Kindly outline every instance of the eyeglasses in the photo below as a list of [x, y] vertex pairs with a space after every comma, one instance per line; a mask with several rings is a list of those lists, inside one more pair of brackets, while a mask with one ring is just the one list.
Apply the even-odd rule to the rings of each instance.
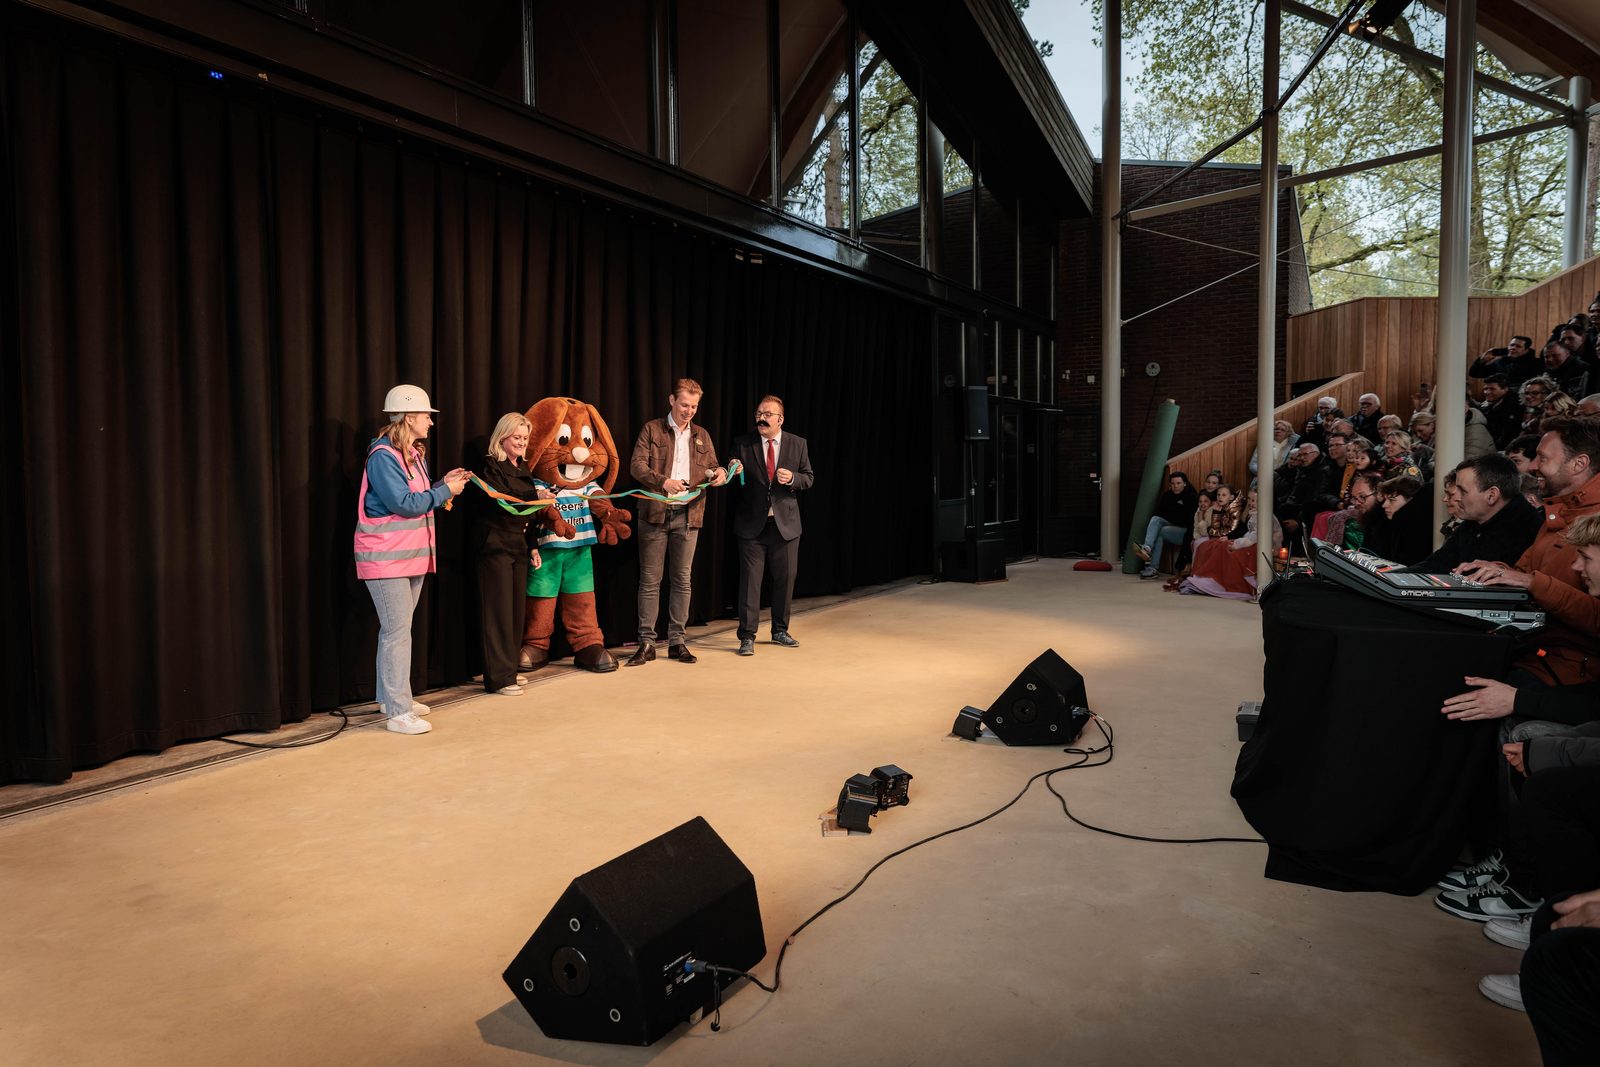
[[758, 417], [781, 417], [781, 412], [766, 410], [759, 410], [754, 413]]
[[1363, 503], [1374, 498], [1377, 494], [1369, 493], [1364, 495], [1352, 495], [1351, 500], [1356, 503]]

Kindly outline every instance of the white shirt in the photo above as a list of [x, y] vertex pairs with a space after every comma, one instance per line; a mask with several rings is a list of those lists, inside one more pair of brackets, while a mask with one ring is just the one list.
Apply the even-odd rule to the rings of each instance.
[[[668, 478], [681, 481], [687, 486], [692, 484], [690, 470], [690, 442], [692, 434], [692, 425], [684, 428], [679, 427], [670, 411], [667, 416], [668, 425], [674, 436], [674, 448], [673, 457], [669, 470]], [[686, 506], [680, 502], [669, 506]]]

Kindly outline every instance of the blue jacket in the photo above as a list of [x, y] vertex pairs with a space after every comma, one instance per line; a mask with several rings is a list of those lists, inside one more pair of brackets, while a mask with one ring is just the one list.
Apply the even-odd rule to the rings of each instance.
[[[366, 503], [367, 514], [374, 518], [394, 515], [415, 518], [429, 513], [451, 497], [449, 487], [441, 481], [436, 483], [427, 492], [417, 492], [410, 489], [405, 473], [398, 459], [389, 451], [380, 450], [378, 446], [391, 444], [386, 437], [377, 437], [370, 443], [366, 466], [366, 472], [369, 485]], [[426, 477], [426, 465], [424, 461], [423, 471]]]

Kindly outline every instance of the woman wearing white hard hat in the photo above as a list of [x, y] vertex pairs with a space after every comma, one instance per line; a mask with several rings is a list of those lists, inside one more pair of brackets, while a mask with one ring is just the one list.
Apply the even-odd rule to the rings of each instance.
[[412, 621], [425, 574], [436, 571], [436, 542], [432, 511], [464, 489], [469, 473], [457, 467], [436, 483], [430, 483], [425, 463], [423, 445], [436, 414], [425, 391], [414, 385], [398, 385], [388, 392], [383, 409], [390, 422], [371, 443], [359, 495], [354, 548], [357, 574], [365, 583], [373, 599], [380, 623], [376, 663], [376, 693], [389, 730], [404, 734], [422, 734], [432, 729], [422, 717], [430, 709], [414, 701], [411, 686]]

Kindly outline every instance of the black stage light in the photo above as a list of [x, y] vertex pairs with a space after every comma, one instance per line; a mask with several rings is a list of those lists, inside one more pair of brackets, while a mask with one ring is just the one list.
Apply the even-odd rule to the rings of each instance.
[[869, 775], [855, 774], [846, 780], [839, 796], [836, 815], [837, 822], [844, 829], [871, 833], [870, 818], [878, 810], [877, 781]]
[[970, 706], [965, 706], [958, 714], [952, 726], [951, 732], [956, 736], [969, 740], [977, 740], [983, 728], [982, 719], [984, 710]]
[[1410, 0], [1375, 0], [1365, 15], [1351, 21], [1346, 28], [1348, 33], [1369, 40], [1373, 40], [1392, 27], [1396, 21], [1409, 5]]

